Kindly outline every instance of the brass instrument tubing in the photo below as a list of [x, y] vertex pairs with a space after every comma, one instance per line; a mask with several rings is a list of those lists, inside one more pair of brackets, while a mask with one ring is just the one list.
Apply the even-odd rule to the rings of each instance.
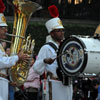
[[28, 40], [27, 51], [30, 49], [31, 41], [32, 40]]
[[21, 36], [20, 36], [7, 33], [6, 34], [6, 35], [14, 37], [18, 37], [24, 39], [26, 38]]
[[[18, 13], [18, 18], [19, 16], [18, 23], [17, 25], [20, 27], [17, 27], [16, 32], [16, 33], [19, 37], [19, 34], [21, 34], [20, 29], [21, 31], [22, 20], [21, 16], [22, 17], [20, 13]], [[20, 42], [19, 39], [20, 38], [15, 38], [15, 42], [17, 42], [13, 44], [15, 44], [14, 46], [15, 49], [13, 50], [15, 54], [16, 52], [17, 54], [18, 49], [19, 49], [17, 45], [15, 45], [18, 44]]]
[[33, 38], [31, 45], [31, 52], [34, 48], [35, 44], [35, 42]]
[[7, 40], [1, 39], [0, 40], [1, 41], [3, 41], [11, 44], [12, 42]]

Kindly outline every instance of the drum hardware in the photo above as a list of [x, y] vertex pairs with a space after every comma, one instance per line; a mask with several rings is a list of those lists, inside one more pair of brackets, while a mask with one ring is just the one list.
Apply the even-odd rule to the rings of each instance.
[[62, 82], [64, 85], [68, 85], [72, 84], [72, 77], [67, 77], [63, 74], [65, 73], [62, 74], [63, 79]]
[[100, 51], [87, 51], [84, 53], [100, 53]]
[[69, 83], [69, 79], [68, 76], [65, 75], [62, 70], [58, 67], [56, 71], [58, 77], [61, 82], [62, 80], [63, 85], [69, 85], [70, 81]]
[[85, 78], [86, 77], [95, 77], [98, 76], [94, 73], [91, 74], [87, 73], [83, 73], [83, 77]]
[[88, 36], [84, 35], [72, 35], [69, 37], [74, 37], [78, 38], [76, 37], [83, 38], [90, 38], [91, 36], [86, 35]]
[[[64, 73], [62, 73], [63, 81], [61, 82], [65, 85], [68, 85], [68, 77], [67, 80], [66, 80]], [[67, 82], [66, 83], [66, 81], [67, 81]]]

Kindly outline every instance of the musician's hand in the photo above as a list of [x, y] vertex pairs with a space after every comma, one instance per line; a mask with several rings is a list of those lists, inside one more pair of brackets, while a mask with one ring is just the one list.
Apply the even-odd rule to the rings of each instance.
[[24, 54], [22, 50], [18, 53], [19, 61], [21, 60], [27, 62], [30, 60], [30, 56], [28, 54]]
[[30, 65], [31, 67], [34, 63], [35, 61], [32, 57], [32, 62], [31, 60]]
[[53, 63], [55, 59], [50, 58], [46, 58], [45, 60], [44, 58], [44, 63], [48, 64], [52, 64]]
[[10, 82], [10, 85], [15, 86], [17, 86], [16, 82]]

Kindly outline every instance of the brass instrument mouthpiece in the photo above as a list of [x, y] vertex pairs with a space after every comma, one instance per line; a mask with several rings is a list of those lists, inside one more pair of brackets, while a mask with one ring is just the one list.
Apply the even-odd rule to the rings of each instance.
[[0, 40], [1, 41], [6, 42], [11, 44], [12, 42], [7, 40], [1, 39]]

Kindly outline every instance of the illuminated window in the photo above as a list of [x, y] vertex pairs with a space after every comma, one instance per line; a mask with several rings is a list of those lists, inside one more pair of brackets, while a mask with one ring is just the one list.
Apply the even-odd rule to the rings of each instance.
[[89, 0], [88, 2], [90, 5], [91, 1], [91, 0]]
[[71, 4], [72, 2], [72, 0], [68, 0], [68, 3]]
[[59, 5], [61, 2], [61, 0], [58, 0]]
[[82, 1], [84, 0], [80, 0], [80, 3], [84, 2]]
[[[82, 0], [74, 0], [74, 4], [76, 5], [82, 3], [84, 1]], [[72, 0], [68, 0], [68, 3], [71, 4], [72, 2]], [[92, 0], [88, 0], [89, 5], [90, 4]]]
[[80, 3], [80, 0], [74, 0], [74, 4], [76, 5]]

